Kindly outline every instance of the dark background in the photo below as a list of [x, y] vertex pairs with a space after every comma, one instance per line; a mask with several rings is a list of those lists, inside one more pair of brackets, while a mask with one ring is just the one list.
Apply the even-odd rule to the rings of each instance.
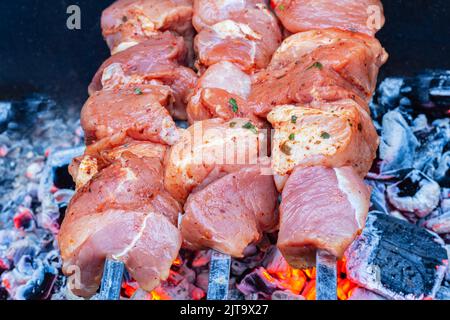
[[[100, 26], [101, 11], [114, 1], [107, 0], [0, 0], [0, 99], [18, 98], [24, 94], [35, 92], [49, 93], [53, 98], [80, 104], [87, 98], [87, 87], [98, 66], [108, 57], [109, 53], [101, 35]], [[427, 68], [450, 69], [450, 0], [384, 0], [386, 24], [383, 30], [377, 36], [390, 54], [390, 60], [382, 69], [380, 79], [394, 75], [411, 75]], [[67, 30], [66, 25], [67, 16], [66, 8], [73, 4], [80, 5], [82, 30]]]

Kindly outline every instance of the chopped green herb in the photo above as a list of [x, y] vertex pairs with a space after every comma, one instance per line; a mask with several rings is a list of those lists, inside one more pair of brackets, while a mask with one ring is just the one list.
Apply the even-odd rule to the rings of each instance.
[[236, 99], [232, 98], [229, 99], [229, 104], [231, 107], [234, 113], [237, 113], [238, 111], [238, 107]]
[[309, 70], [313, 68], [317, 68], [317, 69], [321, 70], [323, 69], [323, 65], [319, 62], [314, 62], [311, 66], [306, 69], [307, 70]]
[[285, 6], [282, 4], [278, 6], [278, 10], [282, 11], [285, 10]]
[[236, 126], [236, 122], [232, 122], [228, 125], [232, 128], [234, 128]]
[[291, 123], [296, 124], [298, 117], [295, 115], [294, 114], [291, 118]]
[[257, 134], [258, 132], [257, 128], [250, 122], [247, 122], [242, 128], [251, 130], [253, 133]]
[[291, 154], [291, 147], [287, 145], [286, 141], [285, 143], [283, 143], [280, 147], [281, 152], [283, 152], [285, 154], [290, 156]]
[[138, 95], [142, 95], [143, 92], [142, 91], [140, 88], [136, 88], [134, 91], [135, 94]]
[[295, 134], [293, 133], [289, 135], [289, 140], [291, 140], [291, 141], [295, 140]]
[[326, 139], [328, 139], [332, 136], [327, 132], [322, 132], [321, 134], [321, 138]]

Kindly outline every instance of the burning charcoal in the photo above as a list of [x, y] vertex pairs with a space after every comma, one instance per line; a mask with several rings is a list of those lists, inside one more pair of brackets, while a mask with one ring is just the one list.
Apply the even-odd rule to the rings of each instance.
[[229, 300], [245, 300], [245, 296], [237, 289], [234, 288], [229, 290]]
[[268, 272], [273, 274], [276, 273], [281, 273], [286, 274], [290, 269], [291, 268], [277, 247], [273, 246], [269, 252], [268, 253], [263, 264], [262, 264], [266, 269]]
[[28, 179], [32, 181], [38, 181], [39, 179], [39, 175], [42, 171], [44, 166], [44, 163], [43, 162], [39, 160], [29, 165], [26, 171], [26, 174], [25, 174]]
[[409, 88], [409, 90], [403, 90], [405, 96], [409, 98], [415, 106], [421, 107], [425, 110], [437, 115], [445, 113], [450, 107], [450, 72], [448, 71], [434, 70], [436, 71], [427, 71], [418, 75], [415, 77], [405, 79], [403, 88]]
[[436, 297], [437, 300], [450, 300], [450, 288], [446, 287], [441, 287], [439, 291], [437, 292]]
[[375, 119], [380, 120], [381, 116], [390, 110], [398, 106], [401, 98], [401, 89], [404, 82], [404, 78], [386, 78], [379, 86], [377, 93], [378, 100], [377, 98], [378, 106], [371, 108], [372, 114]]
[[13, 218], [14, 225], [16, 229], [28, 232], [29, 232], [35, 229], [34, 215], [30, 209], [22, 207], [19, 207], [18, 211], [16, 213]]
[[390, 299], [416, 299], [433, 298], [438, 290], [444, 277], [448, 262], [448, 256], [443, 241], [435, 234], [427, 230], [389, 216], [378, 213], [371, 213], [367, 220], [366, 226], [362, 234], [349, 248], [346, 253], [347, 265], [347, 276], [350, 280], [358, 285]]
[[13, 117], [12, 110], [12, 104], [9, 102], [0, 102], [0, 133], [4, 132], [8, 127], [9, 122], [12, 120], [12, 115]]
[[271, 299], [274, 300], [305, 300], [305, 298], [303, 296], [294, 294], [288, 291], [276, 291], [272, 294]]
[[[448, 264], [446, 273], [445, 277], [445, 280], [448, 282], [450, 282], [450, 262], [449, 265]], [[448, 257], [450, 257], [450, 245], [446, 245], [446, 248]]]
[[383, 212], [386, 214], [388, 214], [390, 210], [388, 208], [388, 203], [387, 203], [385, 195], [386, 191], [386, 185], [383, 183], [373, 180], [367, 180], [366, 182], [368, 185], [372, 187], [371, 200], [371, 205], [370, 210], [373, 211], [378, 211]]
[[426, 228], [435, 232], [439, 234], [443, 234], [450, 233], [450, 211], [446, 213], [425, 221], [423, 225]]
[[382, 125], [383, 125], [381, 142], [380, 145], [380, 157], [383, 161], [381, 167], [382, 173], [385, 172], [408, 168], [412, 168], [414, 163], [414, 155], [419, 143], [408, 124], [402, 115], [398, 110], [394, 110], [387, 113], [383, 118]]
[[43, 264], [40, 260], [24, 255], [17, 264], [16, 268], [9, 272], [4, 273], [1, 278], [4, 285], [11, 297], [16, 300], [23, 300], [46, 299], [51, 291], [57, 270]]
[[200, 288], [206, 292], [208, 290], [209, 274], [209, 270], [205, 270], [203, 271], [197, 275], [195, 285]]
[[436, 181], [440, 183], [441, 185], [446, 187], [450, 187], [450, 151], [444, 153], [441, 158], [439, 162], [439, 166], [436, 169], [434, 177], [435, 177]]
[[195, 254], [195, 256], [192, 262], [192, 266], [196, 268], [204, 267], [208, 265], [211, 259], [211, 255], [212, 251], [210, 250], [206, 250], [204, 251], [197, 251]]
[[[435, 170], [441, 165], [442, 159], [442, 155], [446, 146], [450, 141], [450, 119], [435, 120], [432, 124], [431, 130], [426, 130], [416, 133], [416, 135], [420, 141], [420, 146], [416, 151], [414, 162], [414, 168], [415, 168], [424, 172], [431, 177], [435, 177]], [[447, 171], [445, 167], [444, 175], [446, 171]]]
[[403, 212], [414, 212], [419, 217], [424, 217], [431, 213], [439, 204], [440, 196], [440, 186], [421, 172], [417, 170], [413, 170], [406, 176], [404, 180], [392, 185], [387, 188], [387, 193], [389, 201], [394, 207]]
[[385, 298], [369, 290], [362, 288], [358, 288], [354, 289], [351, 296], [348, 300], [386, 300]]
[[233, 275], [240, 276], [246, 271], [254, 268], [261, 265], [263, 259], [265, 255], [264, 252], [259, 251], [255, 246], [249, 246], [244, 253], [246, 255], [245, 258], [237, 259], [233, 259], [231, 265], [231, 271]]
[[236, 286], [244, 295], [255, 294], [259, 294], [268, 300], [274, 292], [280, 289], [277, 285], [275, 279], [272, 278], [264, 268], [257, 268], [252, 272], [245, 276], [241, 282]]

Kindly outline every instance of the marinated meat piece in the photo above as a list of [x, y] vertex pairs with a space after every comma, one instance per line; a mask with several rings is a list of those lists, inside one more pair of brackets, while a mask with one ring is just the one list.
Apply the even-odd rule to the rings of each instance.
[[342, 258], [345, 250], [351, 243], [364, 227], [370, 203], [370, 190], [352, 168], [348, 167], [339, 168], [310, 167], [306, 168], [296, 168], [288, 180], [283, 192], [280, 208], [280, 228], [277, 246], [290, 265], [295, 268], [308, 268], [315, 265], [316, 250], [320, 249], [328, 252], [338, 258]]
[[194, 13], [192, 22], [195, 28], [198, 32], [217, 23], [240, 15], [244, 12], [254, 8], [266, 9], [266, 2], [262, 0], [194, 0]]
[[167, 217], [148, 208], [128, 210], [112, 209], [106, 210], [100, 214], [83, 216], [71, 223], [69, 231], [64, 231], [72, 235], [62, 234], [59, 241], [63, 259], [63, 271], [68, 276], [73, 275], [76, 285], [71, 289], [77, 296], [88, 297], [93, 296], [99, 288], [105, 259], [113, 258], [124, 262], [128, 271], [144, 290], [150, 291], [156, 288], [160, 283], [168, 278], [171, 265], [177, 257], [182, 241], [180, 232]]
[[127, 49], [137, 44], [162, 31], [171, 31], [183, 36], [193, 36], [192, 18], [193, 13], [192, 0], [118, 0], [105, 10], [102, 15], [101, 24], [104, 37], [113, 54]]
[[248, 100], [249, 106], [255, 115], [264, 117], [276, 107], [280, 105], [291, 104], [306, 104], [314, 102], [332, 102], [344, 99], [352, 99], [369, 112], [367, 97], [364, 92], [360, 91], [347, 81], [331, 68], [325, 67], [314, 67], [314, 61], [310, 58], [305, 58], [304, 62], [298, 63], [294, 62], [283, 68], [276, 70], [265, 70], [256, 75], [251, 94]]
[[274, 9], [276, 14], [286, 29], [293, 33], [297, 33], [314, 29], [333, 28], [337, 28], [349, 31], [363, 33], [373, 36], [384, 25], [385, 19], [382, 4], [380, 0], [286, 0], [271, 0], [271, 5]]
[[120, 132], [124, 132], [128, 136], [137, 140], [144, 140], [171, 145], [175, 143], [179, 138], [179, 134], [176, 125], [165, 106], [170, 103], [170, 89], [165, 86], [152, 86], [146, 85], [122, 90], [102, 90], [94, 93], [88, 100], [84, 106], [81, 113], [81, 124], [85, 134], [86, 144], [91, 144]]
[[[198, 60], [197, 67], [201, 69], [222, 61], [228, 61], [237, 64], [246, 72], [250, 72], [266, 67], [269, 62], [272, 55], [281, 43], [281, 32], [276, 19], [266, 7], [263, 1], [240, 1], [243, 3], [238, 3], [235, 1], [197, 1], [196, 8], [197, 21], [203, 20], [202, 18], [211, 14], [210, 10], [214, 11], [220, 11], [217, 16], [207, 20], [207, 26], [202, 23], [197, 28], [198, 34], [195, 40], [195, 49], [198, 55]], [[232, 8], [236, 9], [240, 8], [240, 10], [228, 10]]]
[[167, 148], [166, 145], [144, 141], [138, 141], [131, 139], [120, 132], [117, 135], [103, 139], [98, 142], [87, 147], [83, 156], [78, 157], [73, 160], [69, 167], [69, 171], [74, 181], [75, 181], [77, 190], [87, 183], [96, 173], [108, 166], [115, 161], [120, 159], [124, 153], [131, 153], [139, 157], [156, 158], [163, 162]]
[[261, 175], [261, 168], [256, 166], [243, 169], [234, 173], [229, 174], [198, 191], [191, 193], [185, 205], [185, 214], [182, 219], [181, 230], [185, 244], [192, 249], [199, 250], [211, 248], [234, 257], [243, 257], [245, 248], [249, 245], [260, 240], [263, 232], [273, 230], [278, 224], [276, 210], [278, 196], [271, 175]]
[[226, 174], [235, 172], [245, 167], [260, 164], [268, 165], [267, 136], [247, 119], [234, 119], [227, 122], [218, 118], [198, 122], [182, 133], [180, 141], [171, 148], [165, 160], [165, 186], [172, 196], [181, 202], [185, 201], [191, 191], [200, 186], [209, 183]]
[[85, 297], [95, 293], [100, 283], [102, 268], [105, 258], [113, 257], [124, 262], [129, 272], [147, 290], [151, 290], [158, 285], [159, 281], [167, 278], [171, 264], [176, 257], [181, 244], [181, 236], [175, 225], [182, 207], [165, 190], [163, 184], [163, 170], [160, 160], [156, 158], [140, 158], [130, 153], [123, 153], [120, 159], [98, 173], [75, 194], [68, 207], [58, 238], [66, 274], [73, 272], [73, 266], [78, 267], [81, 273], [81, 288], [75, 288], [75, 293]]
[[207, 69], [199, 80], [187, 107], [188, 120], [191, 124], [197, 121], [205, 120], [217, 117], [227, 120], [237, 117], [243, 117], [248, 118], [256, 124], [261, 125], [261, 120], [253, 115], [253, 108], [249, 107], [245, 99], [249, 96], [251, 88], [251, 77], [242, 71], [234, 64], [225, 61], [214, 65]]
[[[294, 34], [285, 39], [281, 45], [273, 55], [269, 68], [272, 69], [277, 69], [293, 62], [303, 60], [305, 55], [314, 53], [317, 49], [330, 46], [335, 48], [344, 43], [350, 43], [354, 48], [361, 47], [367, 49], [367, 55], [372, 58], [371, 64], [375, 67], [379, 68], [388, 60], [388, 54], [377, 39], [363, 34], [335, 29], [324, 29], [322, 30], [315, 30]], [[359, 57], [355, 55], [355, 58], [363, 59], [363, 57]], [[355, 48], [354, 54], [358, 52]], [[351, 58], [346, 59], [351, 61]]]
[[377, 133], [369, 116], [358, 104], [351, 100], [342, 100], [334, 103], [314, 103], [304, 107], [299, 107], [288, 105], [277, 107], [268, 115], [268, 119], [272, 124], [275, 130], [272, 153], [272, 167], [275, 173], [282, 176], [291, 173], [294, 168], [298, 166], [303, 167], [323, 165], [329, 167], [335, 167], [352, 166], [357, 174], [362, 178], [366, 176], [376, 156], [379, 140]]
[[152, 37], [148, 40], [114, 55], [104, 62], [95, 75], [89, 87], [89, 92], [91, 96], [97, 91], [104, 89], [122, 89], [130, 86], [134, 87], [145, 84], [153, 84], [166, 85], [171, 88], [175, 101], [173, 108], [169, 108], [171, 115], [179, 119], [186, 120], [186, 115], [185, 108], [188, 98], [196, 84], [197, 78], [196, 74], [190, 69], [179, 64], [184, 60], [186, 53], [186, 47], [182, 38], [173, 35], [169, 33], [164, 33]]
[[256, 75], [249, 100], [254, 104], [255, 113], [259, 115], [265, 115], [275, 106], [283, 104], [300, 103], [308, 103], [314, 100], [319, 101], [334, 101], [347, 98], [353, 99], [368, 109], [367, 104], [370, 100], [375, 89], [379, 68], [387, 61], [387, 54], [377, 40], [361, 35], [357, 36], [347, 32], [332, 30], [322, 30], [296, 34], [285, 40], [280, 48], [275, 54], [268, 68]]

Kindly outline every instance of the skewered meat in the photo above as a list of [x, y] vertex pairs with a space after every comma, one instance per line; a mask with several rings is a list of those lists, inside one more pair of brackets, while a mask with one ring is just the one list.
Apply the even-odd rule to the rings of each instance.
[[192, 4], [192, 0], [118, 0], [105, 10], [102, 15], [101, 25], [104, 37], [113, 54], [127, 49], [145, 40], [154, 35], [167, 30], [174, 32], [188, 39], [193, 37], [193, 29], [191, 21], [193, 13]]
[[87, 146], [84, 155], [76, 158], [72, 162], [69, 167], [69, 171], [75, 182], [77, 190], [87, 183], [96, 173], [105, 168], [117, 160], [119, 160], [124, 153], [131, 153], [139, 157], [152, 158], [156, 158], [163, 162], [166, 152], [168, 146], [160, 144], [144, 141], [137, 141], [125, 136], [122, 132], [111, 137], [105, 138], [94, 144]]
[[247, 119], [235, 119], [228, 121], [216, 118], [197, 122], [181, 134], [180, 141], [171, 148], [166, 158], [165, 165], [165, 186], [174, 198], [181, 202], [185, 201], [190, 193], [197, 187], [211, 182], [229, 173], [235, 172], [247, 166], [259, 164], [267, 160], [267, 138], [262, 132], [258, 134], [258, 128]]
[[197, 67], [201, 69], [222, 61], [228, 61], [239, 65], [244, 71], [249, 72], [266, 67], [273, 53], [279, 45], [282, 39], [279, 25], [273, 14], [267, 8], [264, 0], [195, 0], [194, 5], [194, 13], [193, 22], [194, 26], [199, 33], [195, 40], [195, 47], [198, 57]]
[[172, 145], [178, 140], [179, 136], [175, 123], [165, 107], [170, 104], [170, 90], [167, 86], [145, 85], [118, 91], [116, 90], [104, 90], [96, 92], [90, 97], [84, 106], [81, 113], [81, 124], [85, 133], [86, 141], [88, 145], [117, 133], [122, 132], [133, 139], [151, 141], [164, 144]]
[[350, 0], [318, 0], [273, 0], [272, 5], [286, 29], [295, 34], [287, 38], [275, 54], [268, 68], [256, 75], [249, 100], [257, 115], [267, 117], [275, 129], [272, 167], [275, 172], [275, 181], [279, 190], [283, 189], [280, 211], [280, 227], [278, 246], [291, 266], [301, 268], [314, 266], [317, 250], [325, 251], [340, 259], [345, 250], [364, 226], [369, 207], [370, 191], [364, 184], [362, 179], [369, 171], [378, 146], [378, 137], [369, 115], [368, 103], [374, 91], [379, 68], [387, 61], [387, 53], [373, 36], [384, 23], [381, 3], [377, 0], [354, 1]]
[[266, 115], [275, 105], [297, 103], [308, 103], [314, 100], [333, 101], [348, 98], [353, 99], [367, 108], [367, 104], [370, 100], [375, 88], [379, 68], [386, 62], [388, 55], [376, 39], [363, 35], [332, 29], [327, 30], [316, 30], [293, 35], [286, 39], [274, 55], [268, 68], [256, 75], [249, 100], [253, 103], [256, 114]]
[[287, 66], [277, 70], [265, 70], [256, 75], [250, 96], [248, 100], [249, 105], [255, 114], [262, 117], [266, 117], [276, 106], [288, 104], [307, 104], [315, 101], [332, 102], [344, 99], [351, 99], [355, 101], [368, 111], [368, 107], [365, 94], [343, 78], [335, 71], [329, 68], [323, 67], [315, 67], [315, 62], [310, 57], [306, 57], [300, 64], [295, 62]]
[[192, 249], [200, 249], [211, 248], [236, 257], [243, 257], [245, 248], [249, 245], [260, 240], [263, 232], [273, 230], [278, 223], [275, 212], [278, 197], [272, 177], [268, 175], [261, 175], [261, 167], [255, 166], [242, 169], [236, 172], [229, 174], [201, 189], [191, 193], [185, 205], [185, 214], [182, 221], [181, 230], [185, 244]]
[[188, 120], [191, 124], [197, 121], [205, 120], [218, 117], [227, 120], [237, 117], [243, 117], [248, 118], [261, 127], [261, 120], [253, 115], [253, 109], [248, 104], [246, 100], [250, 93], [251, 87], [251, 77], [242, 71], [235, 65], [229, 62], [225, 61], [213, 65], [201, 76], [187, 107]]
[[186, 47], [182, 37], [177, 37], [169, 33], [164, 33], [153, 36], [148, 40], [119, 53], [116, 54], [104, 62], [95, 75], [89, 87], [89, 92], [91, 96], [97, 91], [101, 90], [120, 89], [130, 86], [134, 88], [144, 84], [153, 84], [166, 85], [170, 87], [175, 101], [172, 107], [169, 106], [170, 114], [176, 118], [181, 119], [186, 119], [185, 106], [197, 80], [196, 74], [190, 69], [179, 64], [184, 60], [186, 53]]
[[356, 103], [351, 100], [342, 100], [332, 103], [313, 103], [309, 105], [300, 107], [289, 105], [276, 107], [267, 117], [275, 129], [272, 154], [272, 166], [276, 174], [283, 175], [290, 174], [295, 167], [320, 166], [337, 167], [352, 166], [357, 174], [363, 177], [367, 174], [376, 156], [376, 151], [378, 147], [378, 136], [369, 115]]
[[366, 34], [373, 36], [383, 26], [385, 21], [382, 4], [380, 0], [300, 0], [271, 0], [272, 6], [285, 28], [292, 33], [296, 33], [313, 29], [320, 29], [334, 27], [344, 30]]
[[290, 265], [297, 268], [305, 268], [315, 265], [316, 249], [324, 250], [339, 258], [343, 256], [345, 250], [364, 227], [370, 202], [370, 190], [350, 167], [334, 168], [317, 167], [296, 168], [288, 180], [282, 195], [282, 202], [280, 206], [280, 230], [278, 240], [278, 247]]
[[181, 208], [177, 201], [168, 194], [163, 187], [161, 162], [156, 158], [141, 158], [129, 153], [123, 153], [120, 159], [98, 173], [77, 192], [70, 203], [59, 234], [59, 243], [66, 273], [70, 274], [75, 266], [79, 268], [81, 282], [79, 287], [74, 289], [75, 293], [82, 296], [90, 296], [96, 292], [100, 282], [104, 260], [111, 257], [124, 262], [131, 275], [147, 290], [151, 290], [168, 277], [168, 271], [181, 245], [181, 234], [175, 226]]
[[[369, 56], [372, 65], [372, 69], [376, 67], [380, 67], [387, 61], [388, 55], [377, 39], [363, 34], [337, 29], [323, 29], [321, 30], [312, 30], [294, 34], [285, 39], [274, 54], [270, 63], [269, 68], [275, 68], [286, 65], [299, 60], [299, 58], [312, 53], [318, 49], [324, 47], [333, 46], [330, 48], [336, 48], [348, 43], [355, 47], [354, 52], [347, 53], [358, 57], [357, 52], [366, 52], [358, 58], [363, 60], [365, 55]], [[375, 70], [373, 73], [378, 74]]]

